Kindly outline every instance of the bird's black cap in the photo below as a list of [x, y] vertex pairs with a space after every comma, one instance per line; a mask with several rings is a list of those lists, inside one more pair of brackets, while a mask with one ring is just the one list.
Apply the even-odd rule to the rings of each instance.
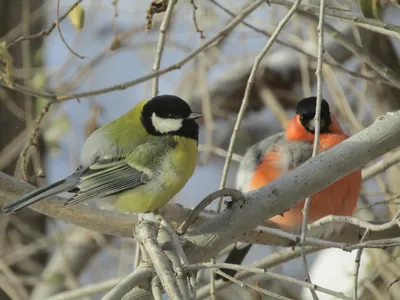
[[[313, 120], [315, 116], [316, 111], [317, 97], [309, 97], [301, 100], [297, 105], [296, 110], [296, 114], [300, 115], [300, 120], [303, 126], [310, 132], [314, 133], [314, 129]], [[328, 129], [331, 122], [330, 113], [330, 108], [328, 102], [322, 99], [321, 107], [320, 124], [320, 132], [328, 132]]]
[[[197, 113], [192, 113], [190, 106], [182, 99], [173, 95], [160, 95], [154, 97], [146, 103], [143, 107], [141, 115], [141, 122], [149, 134], [158, 136], [163, 135], [175, 135], [198, 140], [199, 126], [194, 120], [202, 115]], [[157, 131], [152, 122], [152, 118], [153, 114], [162, 119], [183, 119], [182, 124], [180, 128], [174, 131], [164, 132]]]
[[160, 95], [154, 97], [144, 105], [142, 115], [150, 117], [154, 113], [161, 118], [184, 119], [188, 118], [192, 111], [189, 105], [182, 99], [176, 96], [172, 95]]

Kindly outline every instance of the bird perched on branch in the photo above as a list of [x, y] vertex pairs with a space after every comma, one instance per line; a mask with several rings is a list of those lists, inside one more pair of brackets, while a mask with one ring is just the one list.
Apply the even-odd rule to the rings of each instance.
[[116, 207], [122, 211], [142, 213], [152, 212], [163, 206], [177, 193], [181, 190], [193, 173], [196, 165], [199, 127], [195, 120], [202, 114], [192, 112], [190, 106], [179, 97], [171, 95], [161, 95], [148, 100], [141, 102], [126, 114], [94, 131], [86, 140], [83, 146], [81, 154], [80, 165], [73, 174], [57, 182], [34, 191], [4, 207], [2, 211], [6, 214], [14, 212], [39, 201], [64, 192], [74, 193], [74, 196], [65, 202], [66, 207], [93, 199], [98, 198], [115, 201]]
[[[301, 100], [296, 107], [296, 114], [289, 122], [285, 132], [275, 134], [263, 140], [249, 148], [240, 164], [236, 179], [236, 187], [243, 192], [255, 190], [265, 185], [310, 159], [313, 151], [314, 133], [316, 125], [314, 120], [316, 109], [316, 97], [310, 97]], [[312, 223], [323, 217], [330, 215], [350, 216], [354, 213], [362, 183], [361, 170], [357, 170], [332, 184], [313, 196], [309, 208], [307, 222]], [[318, 147], [320, 152], [329, 149], [349, 137], [344, 133], [337, 120], [330, 112], [329, 104], [323, 99], [321, 106], [320, 123], [320, 139]], [[269, 223], [284, 230], [299, 233], [301, 229], [303, 217], [302, 211], [305, 199], [284, 213], [271, 218]], [[251, 243], [242, 248], [237, 245], [229, 254], [225, 263], [240, 264], [251, 247]], [[325, 236], [340, 228], [334, 227], [320, 234]], [[234, 276], [235, 270], [221, 269], [227, 274]], [[222, 278], [218, 274], [216, 278]]]

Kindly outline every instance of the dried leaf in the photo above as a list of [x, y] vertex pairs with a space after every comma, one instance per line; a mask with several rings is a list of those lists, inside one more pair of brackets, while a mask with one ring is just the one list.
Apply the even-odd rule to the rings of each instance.
[[69, 14], [69, 18], [73, 26], [77, 31], [81, 31], [82, 30], [84, 26], [85, 16], [85, 12], [82, 6], [80, 5], [76, 5], [71, 11]]
[[[149, 31], [152, 29], [153, 23], [153, 16], [158, 13], [165, 12], [167, 9], [169, 0], [153, 0], [147, 10], [146, 15], [146, 30]], [[175, 0], [170, 0], [173, 1]]]
[[382, 5], [381, 0], [360, 0], [360, 7], [361, 11], [366, 18], [371, 18], [379, 20], [381, 19], [382, 9]]

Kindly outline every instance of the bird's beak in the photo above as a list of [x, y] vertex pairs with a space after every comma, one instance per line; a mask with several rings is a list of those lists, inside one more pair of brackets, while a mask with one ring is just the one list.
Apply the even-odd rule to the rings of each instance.
[[189, 119], [194, 120], [202, 117], [204, 115], [201, 113], [192, 112], [187, 119]]

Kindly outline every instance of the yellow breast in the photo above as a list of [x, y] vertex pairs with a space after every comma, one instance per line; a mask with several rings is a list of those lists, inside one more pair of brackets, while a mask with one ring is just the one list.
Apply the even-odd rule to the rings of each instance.
[[142, 186], [120, 194], [117, 199], [116, 205], [120, 210], [129, 212], [144, 213], [151, 212], [163, 206], [177, 194], [184, 186], [193, 174], [196, 166], [197, 158], [197, 143], [195, 140], [181, 137], [174, 137], [177, 142], [177, 146], [165, 155], [164, 159], [160, 160], [160, 164], [151, 181]]

